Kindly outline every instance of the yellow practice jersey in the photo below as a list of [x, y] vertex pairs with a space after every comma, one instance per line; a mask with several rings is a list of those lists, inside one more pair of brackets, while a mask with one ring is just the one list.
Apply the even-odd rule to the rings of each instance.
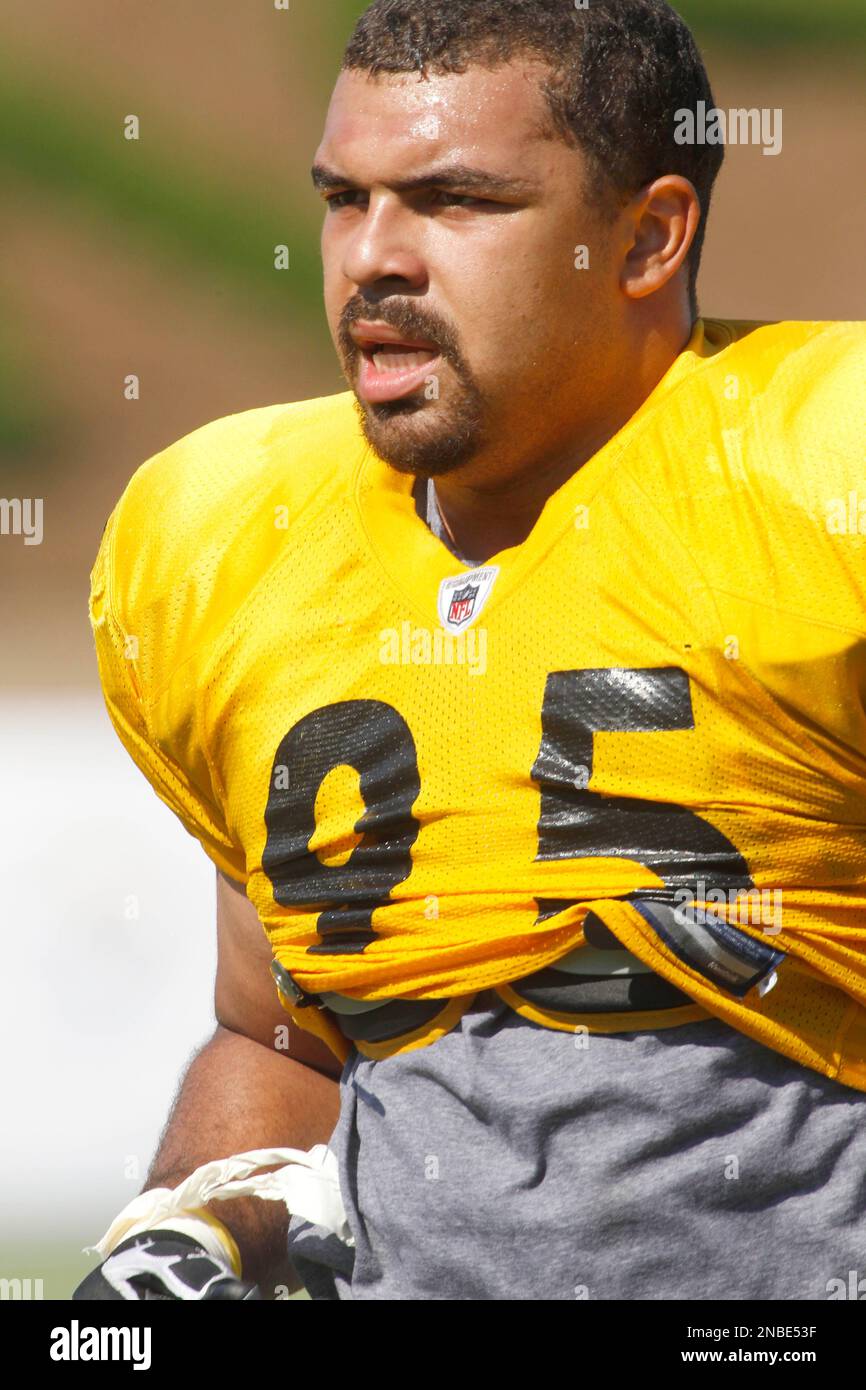
[[[345, 1056], [349, 1047], [329, 1010], [311, 1007], [305, 995], [435, 1002], [428, 1021], [368, 1050], [377, 1057], [440, 1037], [479, 990], [495, 987], [521, 1014], [552, 1027], [610, 1030], [675, 1024], [713, 1015], [808, 1066], [866, 1090], [866, 326], [849, 323], [756, 324], [705, 320], [636, 416], [550, 498], [528, 540], [469, 570], [428, 529], [416, 506], [413, 478], [393, 472], [364, 441], [352, 393], [248, 411], [203, 426], [140, 467], [108, 521], [92, 576], [91, 614], [105, 699], [118, 735], [155, 788], [222, 871], [247, 887], [286, 979], [302, 993], [281, 992], [295, 1019]], [[589, 949], [589, 920], [683, 1001], [670, 1015], [561, 1012], [522, 984]]]

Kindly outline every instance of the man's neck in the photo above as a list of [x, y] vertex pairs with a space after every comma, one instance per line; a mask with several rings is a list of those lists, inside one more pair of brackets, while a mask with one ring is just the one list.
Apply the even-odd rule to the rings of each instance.
[[474, 568], [483, 562], [474, 560], [460, 550], [445, 524], [437, 499], [434, 479], [417, 478], [414, 491], [417, 513], [432, 532], [455, 556], [459, 561], [470, 568]]
[[687, 333], [664, 344], [657, 342], [641, 364], [623, 365], [622, 378], [630, 383], [631, 389], [619, 392], [606, 411], [597, 415], [560, 444], [551, 445], [546, 455], [536, 458], [531, 468], [524, 465], [494, 477], [477, 469], [457, 471], [435, 481], [435, 497], [444, 527], [446, 542], [456, 554], [475, 557], [479, 565], [500, 551], [521, 544], [531, 533], [549, 497], [603, 447], [627, 423], [656, 388], [691, 337], [691, 324]]

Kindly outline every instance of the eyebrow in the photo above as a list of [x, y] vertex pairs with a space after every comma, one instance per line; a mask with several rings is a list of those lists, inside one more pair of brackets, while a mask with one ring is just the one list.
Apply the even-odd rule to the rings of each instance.
[[[407, 179], [393, 181], [386, 186], [399, 193], [410, 192], [432, 186], [444, 189], [467, 191], [482, 191], [514, 196], [527, 195], [538, 191], [538, 186], [531, 181], [501, 175], [469, 166], [452, 164], [431, 169]], [[315, 189], [322, 192], [335, 189], [357, 189], [361, 187], [350, 179], [321, 164], [315, 164], [310, 172]]]

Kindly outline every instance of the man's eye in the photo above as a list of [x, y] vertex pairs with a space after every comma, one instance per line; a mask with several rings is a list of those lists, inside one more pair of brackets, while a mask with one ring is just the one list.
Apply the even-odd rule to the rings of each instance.
[[330, 195], [326, 198], [328, 208], [334, 210], [353, 205], [352, 200], [358, 197], [359, 190], [349, 190], [344, 192]]
[[432, 195], [434, 201], [440, 199], [448, 205], [455, 206], [463, 206], [481, 203], [482, 204], [488, 201], [475, 195], [463, 195], [451, 192], [447, 190], [439, 190]]
[[[448, 190], [435, 190], [430, 195], [430, 201], [437, 206], [445, 206], [458, 207], [478, 205], [489, 205], [491, 201], [474, 195], [464, 195], [455, 193]], [[364, 196], [361, 190], [347, 190], [326, 196], [325, 200], [329, 210], [336, 211], [344, 208], [358, 206], [358, 198]]]

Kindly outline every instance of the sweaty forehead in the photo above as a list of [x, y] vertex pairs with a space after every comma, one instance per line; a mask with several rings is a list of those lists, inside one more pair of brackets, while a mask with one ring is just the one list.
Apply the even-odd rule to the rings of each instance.
[[421, 76], [417, 73], [376, 75], [358, 71], [342, 71], [334, 89], [317, 157], [358, 178], [381, 170], [386, 161], [391, 172], [408, 169], [416, 158], [484, 156], [517, 173], [514, 161], [549, 151], [551, 132], [547, 105], [539, 85], [549, 70], [538, 62], [516, 61], [492, 70], [472, 66], [463, 73]]

